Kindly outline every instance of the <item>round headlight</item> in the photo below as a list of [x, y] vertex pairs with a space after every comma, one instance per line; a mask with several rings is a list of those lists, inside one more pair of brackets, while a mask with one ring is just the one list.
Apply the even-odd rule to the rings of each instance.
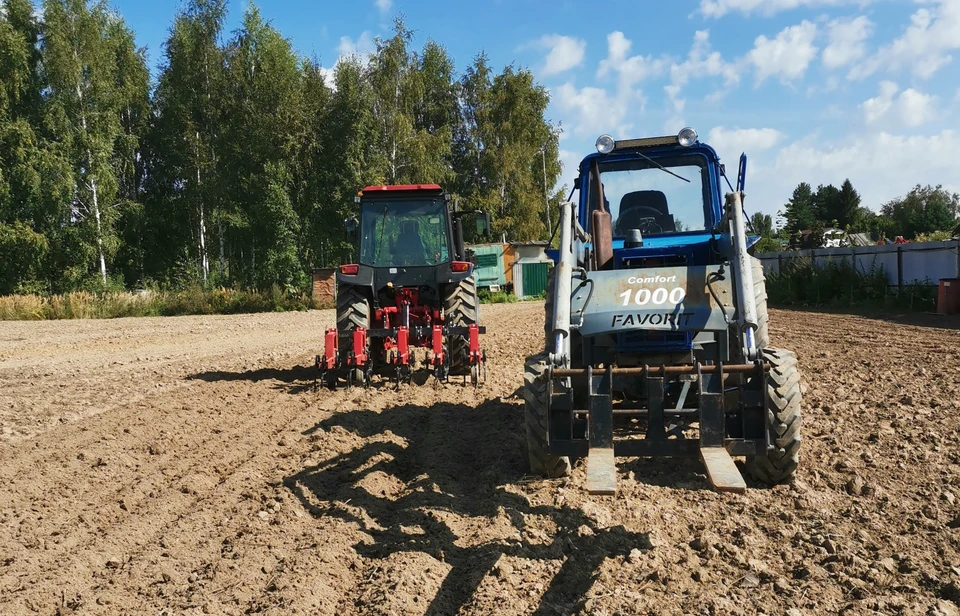
[[615, 143], [613, 138], [610, 135], [604, 134], [597, 139], [596, 143], [596, 147], [599, 153], [603, 154], [607, 154], [611, 152], [614, 148]]
[[698, 136], [697, 132], [692, 127], [684, 127], [678, 134], [678, 140], [681, 146], [688, 147], [696, 143]]

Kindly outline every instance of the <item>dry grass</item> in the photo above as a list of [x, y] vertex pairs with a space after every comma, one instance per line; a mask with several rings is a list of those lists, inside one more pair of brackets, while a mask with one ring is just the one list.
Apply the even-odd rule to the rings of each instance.
[[115, 292], [96, 294], [83, 291], [51, 296], [29, 295], [0, 296], [0, 320], [98, 319], [137, 316], [169, 316], [195, 314], [226, 314], [302, 310], [315, 307], [309, 295], [301, 292], [291, 293], [275, 288], [270, 291], [251, 291], [227, 289], [206, 290], [194, 289], [176, 292], [162, 292], [150, 291], [141, 293]]

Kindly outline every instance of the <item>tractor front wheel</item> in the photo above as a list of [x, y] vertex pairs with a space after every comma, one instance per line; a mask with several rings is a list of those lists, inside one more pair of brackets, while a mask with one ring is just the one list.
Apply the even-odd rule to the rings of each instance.
[[801, 443], [801, 394], [800, 375], [795, 354], [790, 351], [769, 348], [764, 350], [764, 360], [772, 366], [769, 373], [766, 395], [768, 410], [767, 425], [774, 449], [747, 458], [747, 470], [753, 478], [769, 485], [793, 482], [799, 463], [799, 451]]
[[548, 444], [548, 389], [546, 380], [541, 377], [546, 374], [548, 358], [546, 352], [526, 358], [524, 380], [525, 422], [529, 460], [531, 473], [551, 478], [562, 477], [569, 473], [571, 465], [568, 457], [550, 454]]

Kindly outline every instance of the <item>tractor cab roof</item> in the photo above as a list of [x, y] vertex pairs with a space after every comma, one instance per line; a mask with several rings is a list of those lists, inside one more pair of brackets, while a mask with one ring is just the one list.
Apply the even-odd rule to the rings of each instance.
[[443, 190], [438, 184], [410, 184], [408, 185], [391, 185], [369, 186], [363, 188], [360, 192], [358, 196], [367, 198], [374, 197], [387, 197], [392, 198], [410, 196], [439, 196], [443, 194]]

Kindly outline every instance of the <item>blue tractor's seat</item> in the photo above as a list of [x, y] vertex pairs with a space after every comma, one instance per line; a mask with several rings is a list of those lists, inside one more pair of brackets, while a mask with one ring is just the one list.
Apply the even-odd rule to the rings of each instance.
[[623, 196], [620, 202], [619, 214], [614, 232], [617, 236], [624, 236], [629, 229], [635, 228], [642, 229], [641, 222], [643, 218], [652, 218], [657, 233], [676, 232], [674, 216], [669, 211], [666, 196], [661, 191], [649, 190], [629, 192]]

